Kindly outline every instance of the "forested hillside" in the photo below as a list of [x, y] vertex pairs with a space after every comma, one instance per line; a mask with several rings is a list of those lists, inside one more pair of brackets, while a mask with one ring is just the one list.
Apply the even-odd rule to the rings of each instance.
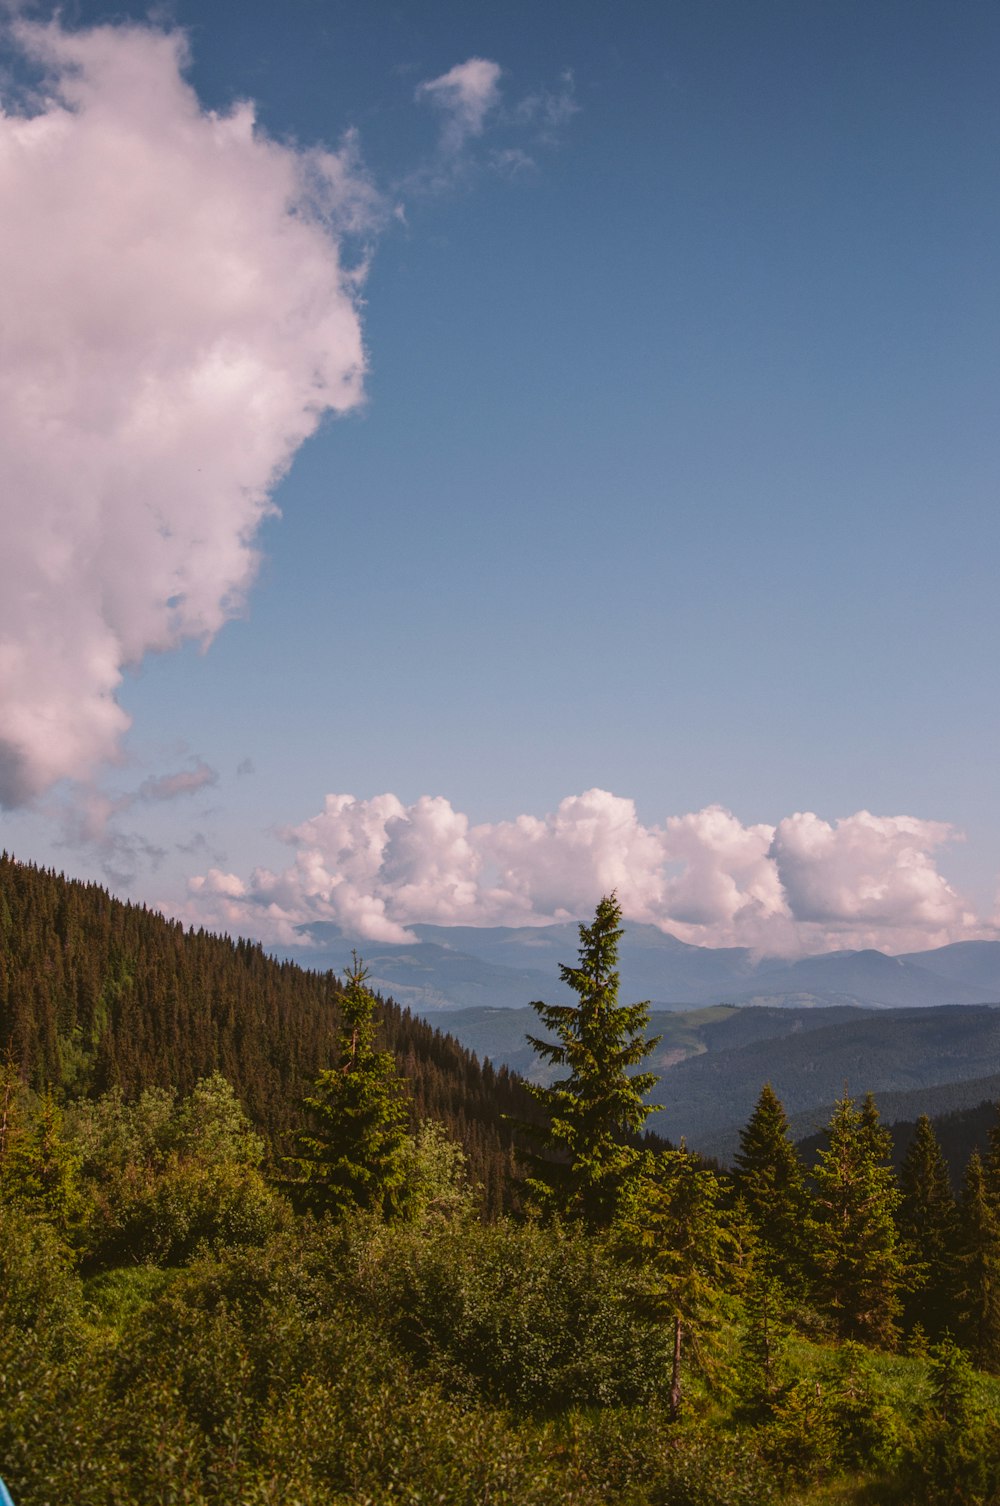
[[[273, 960], [255, 943], [191, 931], [143, 907], [117, 901], [98, 885], [79, 883], [4, 856], [0, 857], [0, 1049], [34, 1088], [50, 1087], [70, 1097], [95, 1096], [116, 1087], [129, 1099], [148, 1086], [189, 1094], [198, 1080], [218, 1071], [232, 1084], [251, 1118], [274, 1146], [299, 1118], [302, 1097], [330, 1057], [338, 1025], [340, 993], [337, 978]], [[381, 1008], [382, 1032], [410, 1086], [415, 1117], [439, 1119], [465, 1148], [476, 1180], [484, 1186], [487, 1207], [496, 1212], [509, 1177], [511, 1136], [503, 1115], [530, 1116], [532, 1109], [515, 1075], [479, 1061], [457, 1042], [389, 1001]]]
[[1000, 1500], [1000, 1127], [994, 1118], [954, 1191], [930, 1120], [916, 1123], [899, 1165], [874, 1100], [838, 1099], [817, 1153], [803, 1164], [778, 1095], [765, 1085], [742, 1129], [731, 1174], [646, 1134], [657, 1049], [646, 1004], [618, 1002], [619, 906], [607, 895], [559, 976], [576, 1002], [534, 1006], [539, 1054], [556, 1072], [551, 1084], [491, 1074], [452, 1042], [372, 995], [359, 961], [339, 981], [270, 962], [257, 947], [184, 931], [155, 915], [5, 859], [2, 872], [0, 1130], [0, 1469], [19, 1506], [138, 1506], [182, 1500], [188, 1506], [373, 1506], [767, 1506], [771, 1503], [999, 1506]]

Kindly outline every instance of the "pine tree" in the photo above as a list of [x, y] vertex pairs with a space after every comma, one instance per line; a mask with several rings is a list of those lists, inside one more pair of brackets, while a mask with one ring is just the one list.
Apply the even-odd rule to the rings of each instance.
[[816, 1187], [816, 1216], [813, 1228], [818, 1300], [835, 1322], [838, 1336], [890, 1347], [897, 1336], [896, 1320], [900, 1309], [898, 1289], [902, 1269], [894, 1216], [900, 1196], [889, 1160], [892, 1139], [879, 1123], [877, 1109], [870, 1095], [860, 1111], [846, 1093], [836, 1106], [828, 1128], [829, 1146], [821, 1151], [813, 1175]]
[[580, 944], [577, 966], [560, 965], [561, 978], [579, 997], [573, 1005], [532, 1004], [544, 1026], [558, 1037], [557, 1044], [529, 1035], [528, 1041], [545, 1060], [567, 1070], [551, 1087], [529, 1086], [545, 1117], [544, 1126], [521, 1125], [527, 1134], [539, 1140], [555, 1159], [534, 1158], [535, 1175], [526, 1185], [545, 1211], [580, 1219], [591, 1229], [607, 1228], [612, 1221], [624, 1189], [637, 1176], [642, 1156], [627, 1140], [638, 1134], [652, 1108], [642, 1101], [657, 1079], [655, 1073], [632, 1073], [660, 1038], [645, 1040], [649, 1019], [649, 1003], [618, 1004], [619, 975], [616, 968], [622, 911], [614, 894], [600, 900], [592, 926], [579, 926]]
[[953, 1315], [954, 1260], [958, 1233], [958, 1215], [946, 1164], [929, 1117], [921, 1115], [901, 1166], [900, 1181], [902, 1196], [897, 1219], [906, 1274], [907, 1294], [904, 1301], [904, 1320], [908, 1330], [918, 1325], [935, 1342], [949, 1328]]
[[299, 1155], [291, 1159], [297, 1174], [291, 1186], [306, 1204], [317, 1211], [342, 1215], [356, 1209], [374, 1211], [391, 1218], [405, 1213], [410, 1190], [408, 1173], [412, 1160], [409, 1130], [410, 1112], [392, 1052], [376, 1050], [375, 1000], [364, 984], [368, 974], [355, 954], [353, 969], [347, 973], [342, 1001], [337, 1066], [322, 1071], [304, 1104], [314, 1128], [298, 1133]]
[[673, 1331], [673, 1356], [669, 1403], [671, 1420], [676, 1420], [680, 1410], [682, 1390], [682, 1352], [685, 1335], [704, 1368], [709, 1368], [711, 1341], [718, 1324], [721, 1279], [724, 1271], [729, 1240], [720, 1201], [721, 1188], [717, 1177], [683, 1148], [644, 1156], [644, 1175], [633, 1185], [614, 1234], [619, 1251], [644, 1269], [647, 1281], [642, 1307], [659, 1321], [669, 1323]]
[[736, 1156], [733, 1177], [735, 1191], [742, 1201], [758, 1242], [758, 1261], [771, 1271], [780, 1270], [786, 1285], [793, 1288], [801, 1284], [803, 1269], [803, 1229], [807, 1203], [802, 1165], [790, 1136], [784, 1107], [768, 1082], [763, 1087], [756, 1106], [740, 1137], [740, 1148]]
[[962, 1186], [957, 1267], [957, 1303], [959, 1332], [977, 1367], [1000, 1371], [1000, 1213], [990, 1196], [983, 1164], [978, 1150], [974, 1150], [968, 1163]]

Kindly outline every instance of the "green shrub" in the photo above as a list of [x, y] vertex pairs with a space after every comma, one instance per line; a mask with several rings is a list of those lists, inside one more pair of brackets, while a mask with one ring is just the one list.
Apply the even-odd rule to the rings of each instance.
[[48, 1224], [35, 1218], [21, 1206], [0, 1203], [0, 1348], [12, 1330], [27, 1331], [48, 1337], [54, 1342], [79, 1319], [82, 1308], [82, 1287], [72, 1268], [70, 1252]]
[[546, 1412], [572, 1405], [602, 1405], [648, 1401], [661, 1391], [668, 1360], [666, 1334], [659, 1324], [637, 1314], [635, 1276], [612, 1259], [598, 1241], [576, 1231], [501, 1223], [489, 1227], [445, 1228], [423, 1235], [401, 1230], [385, 1231], [375, 1262], [369, 1253], [357, 1276], [369, 1306], [380, 1315], [408, 1355], [454, 1391]]

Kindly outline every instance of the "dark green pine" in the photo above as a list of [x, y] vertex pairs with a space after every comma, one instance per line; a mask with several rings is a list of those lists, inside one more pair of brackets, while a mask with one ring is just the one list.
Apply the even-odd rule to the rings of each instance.
[[298, 1134], [299, 1154], [290, 1160], [294, 1170], [290, 1185], [303, 1203], [320, 1213], [342, 1215], [355, 1210], [372, 1211], [389, 1218], [406, 1212], [410, 1113], [405, 1090], [391, 1052], [376, 1050], [375, 999], [364, 986], [367, 975], [356, 956], [354, 968], [346, 975], [342, 1000], [337, 1065], [322, 1071], [304, 1105], [312, 1127]]
[[815, 1189], [815, 1217], [812, 1230], [817, 1299], [834, 1322], [839, 1337], [889, 1347], [896, 1341], [902, 1264], [895, 1221], [900, 1194], [889, 1159], [890, 1138], [879, 1122], [874, 1100], [869, 1096], [860, 1111], [846, 1093], [836, 1106], [827, 1130], [829, 1146], [820, 1152], [813, 1174]]
[[618, 948], [621, 937], [621, 909], [614, 894], [601, 899], [591, 926], [581, 925], [578, 964], [560, 966], [561, 979], [578, 995], [576, 1004], [550, 1005], [537, 1001], [531, 1003], [544, 1027], [556, 1037], [555, 1042], [529, 1035], [527, 1040], [542, 1057], [565, 1072], [551, 1087], [529, 1086], [542, 1112], [543, 1124], [522, 1126], [547, 1154], [533, 1157], [534, 1176], [528, 1179], [528, 1189], [546, 1211], [582, 1221], [590, 1228], [605, 1228], [611, 1224], [625, 1187], [637, 1176], [640, 1156], [629, 1141], [638, 1135], [652, 1109], [643, 1099], [658, 1079], [655, 1073], [634, 1071], [660, 1038], [648, 1041], [649, 1003], [618, 1004]]
[[984, 1166], [978, 1150], [974, 1150], [968, 1163], [963, 1181], [959, 1213], [960, 1226], [958, 1247], [956, 1297], [959, 1333], [975, 1364], [981, 1368], [1000, 1372], [1000, 1214], [990, 1192]]
[[803, 1169], [791, 1138], [784, 1107], [768, 1082], [762, 1089], [756, 1106], [741, 1135], [733, 1173], [734, 1190], [741, 1199], [760, 1246], [760, 1253], [768, 1271], [780, 1271], [786, 1284], [793, 1289], [801, 1284], [803, 1277], [803, 1231], [806, 1209], [806, 1198]]
[[958, 1235], [958, 1215], [946, 1163], [929, 1117], [921, 1115], [900, 1169], [901, 1200], [897, 1218], [906, 1273], [904, 1304], [904, 1324], [909, 1331], [918, 1324], [931, 1339], [938, 1341], [954, 1322], [953, 1303], [955, 1253]]

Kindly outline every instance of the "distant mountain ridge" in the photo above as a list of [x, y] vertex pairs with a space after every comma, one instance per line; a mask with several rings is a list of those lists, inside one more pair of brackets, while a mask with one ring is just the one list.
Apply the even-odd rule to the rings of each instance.
[[[675, 1142], [682, 1138], [694, 1149], [729, 1164], [764, 1082], [770, 1082], [784, 1103], [795, 1137], [806, 1137], [828, 1122], [833, 1105], [845, 1088], [856, 1098], [873, 1091], [886, 1122], [972, 1109], [985, 1100], [1000, 1099], [1000, 1006], [947, 1006], [892, 1010], [840, 1006], [819, 1008], [710, 1006], [688, 1010], [653, 1011], [648, 1035], [661, 1037], [644, 1064], [660, 1075], [647, 1100], [663, 1108], [648, 1121], [655, 1131]], [[557, 1073], [536, 1057], [525, 1036], [540, 1030], [537, 1015], [528, 1007], [517, 1010], [475, 1008], [447, 1015], [449, 1032], [470, 1049], [535, 1081], [549, 1082]]]
[[[761, 958], [746, 948], [710, 948], [691, 945], [652, 926], [628, 924], [621, 946], [622, 999], [649, 999], [654, 1006], [669, 1008], [719, 1003], [809, 1007], [841, 1005], [881, 1008], [906, 1008], [1000, 1002], [1000, 942], [967, 942], [894, 957], [876, 950], [840, 951], [793, 959]], [[575, 961], [579, 930], [571, 923], [533, 928], [414, 925], [414, 942], [390, 944], [357, 939], [329, 922], [308, 927], [315, 944], [271, 949], [305, 967], [342, 972], [355, 948], [363, 956], [375, 986], [421, 1013], [476, 1007], [519, 1008], [539, 997], [554, 1002], [570, 997], [559, 983], [558, 965]]]

